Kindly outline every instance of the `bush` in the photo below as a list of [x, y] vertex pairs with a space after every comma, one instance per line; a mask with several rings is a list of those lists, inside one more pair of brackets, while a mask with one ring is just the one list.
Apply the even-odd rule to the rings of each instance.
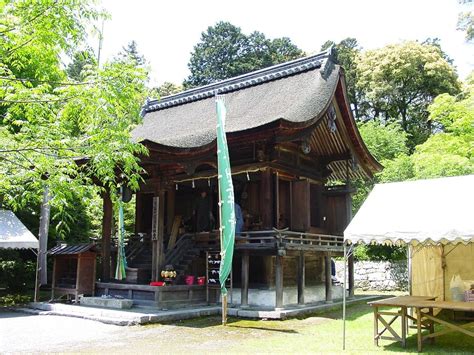
[[0, 307], [7, 307], [14, 306], [27, 303], [31, 301], [31, 297], [27, 295], [13, 294], [15, 295], [9, 294], [8, 294], [4, 296], [0, 296]]
[[30, 260], [23, 260], [17, 251], [4, 250], [0, 252], [0, 286], [5, 288], [9, 291], [14, 293], [21, 292], [25, 292], [28, 288], [32, 288], [34, 285], [36, 264]]
[[356, 245], [354, 249], [354, 258], [358, 261], [392, 261], [405, 260], [407, 257], [406, 251], [406, 247], [391, 246], [381, 245]]

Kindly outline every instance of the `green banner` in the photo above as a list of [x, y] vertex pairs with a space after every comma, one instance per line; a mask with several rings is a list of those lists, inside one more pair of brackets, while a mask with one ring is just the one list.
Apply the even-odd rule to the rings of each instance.
[[216, 96], [217, 120], [217, 147], [218, 169], [219, 197], [220, 219], [221, 251], [221, 262], [220, 266], [219, 279], [221, 287], [221, 293], [226, 296], [227, 290], [225, 287], [225, 283], [231, 271], [234, 247], [235, 227], [234, 191], [232, 181], [231, 169], [226, 137], [225, 130], [225, 124], [226, 110], [223, 96]]
[[115, 275], [115, 279], [122, 280], [126, 278], [126, 267], [127, 265], [125, 253], [125, 231], [124, 222], [123, 203], [122, 199], [123, 195], [123, 187], [120, 187], [119, 210], [118, 223], [119, 229], [118, 238], [117, 259], [117, 263]]

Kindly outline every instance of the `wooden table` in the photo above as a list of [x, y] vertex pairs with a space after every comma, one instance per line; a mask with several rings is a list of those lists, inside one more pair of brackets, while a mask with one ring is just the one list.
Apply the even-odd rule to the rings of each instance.
[[[367, 303], [374, 308], [374, 342], [377, 347], [379, 339], [399, 341], [403, 347], [406, 347], [406, 337], [408, 333], [408, 320], [410, 319], [417, 323], [417, 319], [408, 314], [407, 309], [418, 302], [422, 302], [434, 300], [434, 297], [424, 296], [400, 296], [371, 302]], [[401, 319], [401, 330], [399, 335], [392, 325], [399, 316]], [[387, 310], [379, 310], [383, 307], [400, 308], [396, 312]], [[379, 322], [383, 325], [383, 329], [379, 331]], [[389, 320], [386, 320], [383, 316], [388, 316], [393, 317]], [[392, 336], [383, 335], [387, 330]], [[420, 325], [423, 329], [427, 329], [421, 322]]]
[[[474, 338], [474, 331], [467, 328], [474, 328], [474, 321], [463, 325], [458, 325], [448, 321], [439, 318], [432, 313], [434, 308], [444, 310], [463, 311], [474, 312], [474, 302], [435, 301], [425, 300], [419, 300], [414, 302], [408, 307], [413, 307], [416, 311], [417, 335], [418, 351], [421, 352], [423, 347], [423, 342], [426, 340], [434, 341], [434, 338], [443, 335], [453, 332], [458, 331]], [[434, 324], [436, 323], [443, 325], [447, 328], [445, 329], [434, 333]], [[422, 334], [422, 325], [426, 325], [430, 328], [430, 333], [426, 335]]]

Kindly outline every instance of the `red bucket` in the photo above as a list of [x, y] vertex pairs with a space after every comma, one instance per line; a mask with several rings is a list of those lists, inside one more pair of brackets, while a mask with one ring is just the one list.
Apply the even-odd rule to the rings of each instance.
[[185, 277], [185, 281], [186, 285], [193, 285], [194, 283], [195, 277], [192, 275], [188, 275]]
[[204, 276], [200, 277], [198, 277], [197, 280], [197, 284], [200, 285], [204, 285], [206, 280], [206, 277]]

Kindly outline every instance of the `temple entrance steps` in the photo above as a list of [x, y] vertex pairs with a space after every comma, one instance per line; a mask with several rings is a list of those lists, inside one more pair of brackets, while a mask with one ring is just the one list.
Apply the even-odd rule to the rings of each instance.
[[200, 246], [197, 245], [193, 237], [193, 234], [183, 234], [177, 241], [173, 248], [166, 251], [165, 256], [165, 261], [164, 265], [172, 265], [176, 271], [179, 277], [188, 274], [192, 265], [193, 261], [199, 257], [202, 251]]

